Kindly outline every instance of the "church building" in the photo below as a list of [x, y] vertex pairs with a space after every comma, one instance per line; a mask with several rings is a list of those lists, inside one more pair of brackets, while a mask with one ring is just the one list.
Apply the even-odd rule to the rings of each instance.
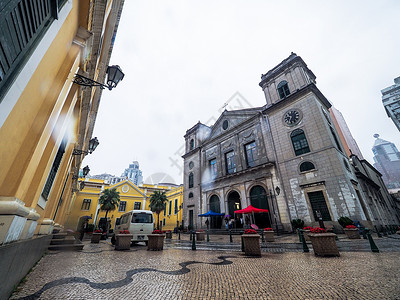
[[[350, 167], [350, 163], [329, 113], [331, 104], [316, 86], [316, 77], [300, 56], [293, 54], [262, 76], [259, 85], [265, 94], [266, 106], [223, 112], [213, 126], [207, 126], [199, 122], [185, 133], [184, 176], [184, 207], [183, 217], [185, 227], [194, 228], [204, 227], [204, 221], [197, 216], [210, 210], [219, 213], [224, 213], [228, 218], [235, 218], [235, 226], [241, 227], [245, 216], [235, 215], [235, 211], [251, 205], [257, 208], [268, 209], [269, 213], [255, 214], [252, 220], [259, 228], [270, 227], [280, 231], [292, 231], [291, 220], [300, 218], [310, 225], [318, 225], [318, 219], [322, 218], [326, 225], [338, 225], [337, 220], [343, 215], [369, 226], [392, 218], [373, 219], [369, 217], [366, 200], [362, 195], [357, 177]], [[224, 228], [222, 218], [214, 217], [211, 222], [211, 228]]]

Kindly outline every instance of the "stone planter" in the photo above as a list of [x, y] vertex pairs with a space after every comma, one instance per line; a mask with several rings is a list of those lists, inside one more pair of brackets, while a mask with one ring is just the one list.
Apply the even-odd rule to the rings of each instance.
[[274, 231], [265, 231], [263, 232], [264, 236], [264, 240], [267, 242], [274, 242], [275, 240], [274, 235]]
[[115, 237], [116, 237], [115, 246], [115, 250], [128, 250], [130, 249], [131, 241], [133, 237], [133, 235], [131, 234], [116, 234]]
[[168, 239], [172, 239], [172, 231], [168, 231], [167, 233], [166, 231], [166, 238]]
[[199, 241], [204, 241], [205, 239], [205, 232], [196, 232], [196, 240]]
[[359, 232], [360, 231], [356, 228], [354, 229], [350, 229], [346, 228], [344, 230], [347, 237], [347, 238], [352, 239], [359, 239], [361, 238]]
[[337, 246], [335, 238], [336, 238], [336, 234], [330, 233], [320, 233], [316, 234], [310, 233], [309, 235], [315, 255], [318, 256], [340, 256]]
[[310, 236], [309, 238], [310, 230], [303, 230], [303, 234], [306, 241], [310, 241]]
[[243, 244], [245, 255], [250, 256], [261, 256], [260, 238], [260, 234], [243, 234], [242, 237]]
[[163, 250], [164, 240], [165, 235], [163, 234], [149, 234], [148, 237], [148, 250], [157, 251]]
[[102, 236], [102, 233], [93, 233], [91, 239], [91, 243], [99, 243], [100, 240]]

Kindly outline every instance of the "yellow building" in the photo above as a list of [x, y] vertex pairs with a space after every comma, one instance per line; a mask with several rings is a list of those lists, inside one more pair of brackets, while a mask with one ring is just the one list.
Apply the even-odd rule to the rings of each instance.
[[[11, 0], [0, 2], [0, 195], [0, 245], [22, 240], [29, 244], [33, 237], [40, 235], [45, 236], [51, 233], [55, 225], [62, 227], [66, 220], [66, 211], [77, 188], [78, 173], [85, 153], [74, 155], [74, 149], [86, 151], [91, 138], [102, 91], [99, 87], [90, 88], [73, 83], [75, 74], [79, 73], [100, 82], [104, 81], [124, 1], [100, 0], [34, 0], [30, 1]], [[16, 277], [23, 277], [33, 263], [27, 259], [22, 267], [13, 265], [9, 269], [22, 270]], [[0, 298], [7, 297], [10, 279], [6, 278], [7, 283], [2, 289], [5, 294], [0, 294]], [[49, 243], [49, 238], [34, 239], [31, 243]], [[42, 253], [38, 253], [32, 259], [35, 263]], [[14, 265], [18, 259], [9, 259]]]
[[[67, 213], [68, 219], [65, 226], [74, 230], [78, 230], [85, 217], [90, 217], [89, 224], [98, 225], [100, 218], [105, 216], [105, 211], [101, 211], [98, 201], [102, 191], [107, 188], [116, 188], [120, 196], [120, 200], [119, 207], [115, 210], [108, 213], [107, 217], [109, 218], [111, 229], [114, 229], [121, 215], [128, 211], [136, 209], [141, 209], [150, 210], [149, 205], [151, 195], [156, 191], [165, 191], [168, 199], [165, 210], [161, 212], [159, 217], [163, 230], [174, 230], [178, 223], [181, 224], [182, 214], [183, 186], [157, 185], [144, 184], [138, 187], [129, 180], [125, 180], [113, 185], [106, 184], [104, 180], [86, 179], [84, 188], [78, 192], [69, 212]], [[157, 216], [154, 212], [154, 220], [157, 221]]]

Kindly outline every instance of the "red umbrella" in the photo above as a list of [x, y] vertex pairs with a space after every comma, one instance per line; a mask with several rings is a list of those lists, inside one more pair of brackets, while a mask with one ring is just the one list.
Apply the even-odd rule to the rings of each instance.
[[249, 206], [243, 209], [234, 211], [235, 215], [237, 213], [248, 214], [252, 214], [253, 216], [253, 223], [254, 221], [254, 213], [265, 213], [270, 212], [266, 209], [262, 209], [256, 208], [251, 205], [249, 205]]
[[234, 211], [234, 213], [240, 213], [244, 214], [253, 213], [265, 213], [270, 212], [266, 209], [262, 209], [256, 208], [251, 205], [249, 205], [249, 206], [243, 209]]

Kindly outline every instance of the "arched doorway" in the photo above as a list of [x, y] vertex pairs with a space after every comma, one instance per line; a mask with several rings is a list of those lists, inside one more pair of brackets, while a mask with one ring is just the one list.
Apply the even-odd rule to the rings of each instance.
[[[228, 195], [228, 206], [229, 216], [230, 214], [233, 219], [235, 215], [234, 211], [242, 209], [240, 201], [240, 197], [239, 193], [235, 191], [231, 191]], [[234, 226], [235, 228], [239, 226], [240, 228], [240, 221], [238, 217], [237, 216], [235, 222]]]
[[[261, 186], [257, 185], [253, 187], [252, 187], [250, 191], [250, 201], [252, 206], [257, 208], [270, 210], [269, 208], [267, 196], [265, 189]], [[260, 228], [272, 227], [271, 226], [270, 212], [268, 213], [258, 213], [254, 214], [255, 220], [255, 224]]]
[[[210, 210], [214, 211], [212, 212], [220, 213], [220, 201], [218, 196], [216, 195], [212, 195], [209, 202], [210, 206]], [[218, 216], [212, 216], [214, 217], [210, 217], [210, 229], [220, 229], [222, 224], [222, 217]]]

